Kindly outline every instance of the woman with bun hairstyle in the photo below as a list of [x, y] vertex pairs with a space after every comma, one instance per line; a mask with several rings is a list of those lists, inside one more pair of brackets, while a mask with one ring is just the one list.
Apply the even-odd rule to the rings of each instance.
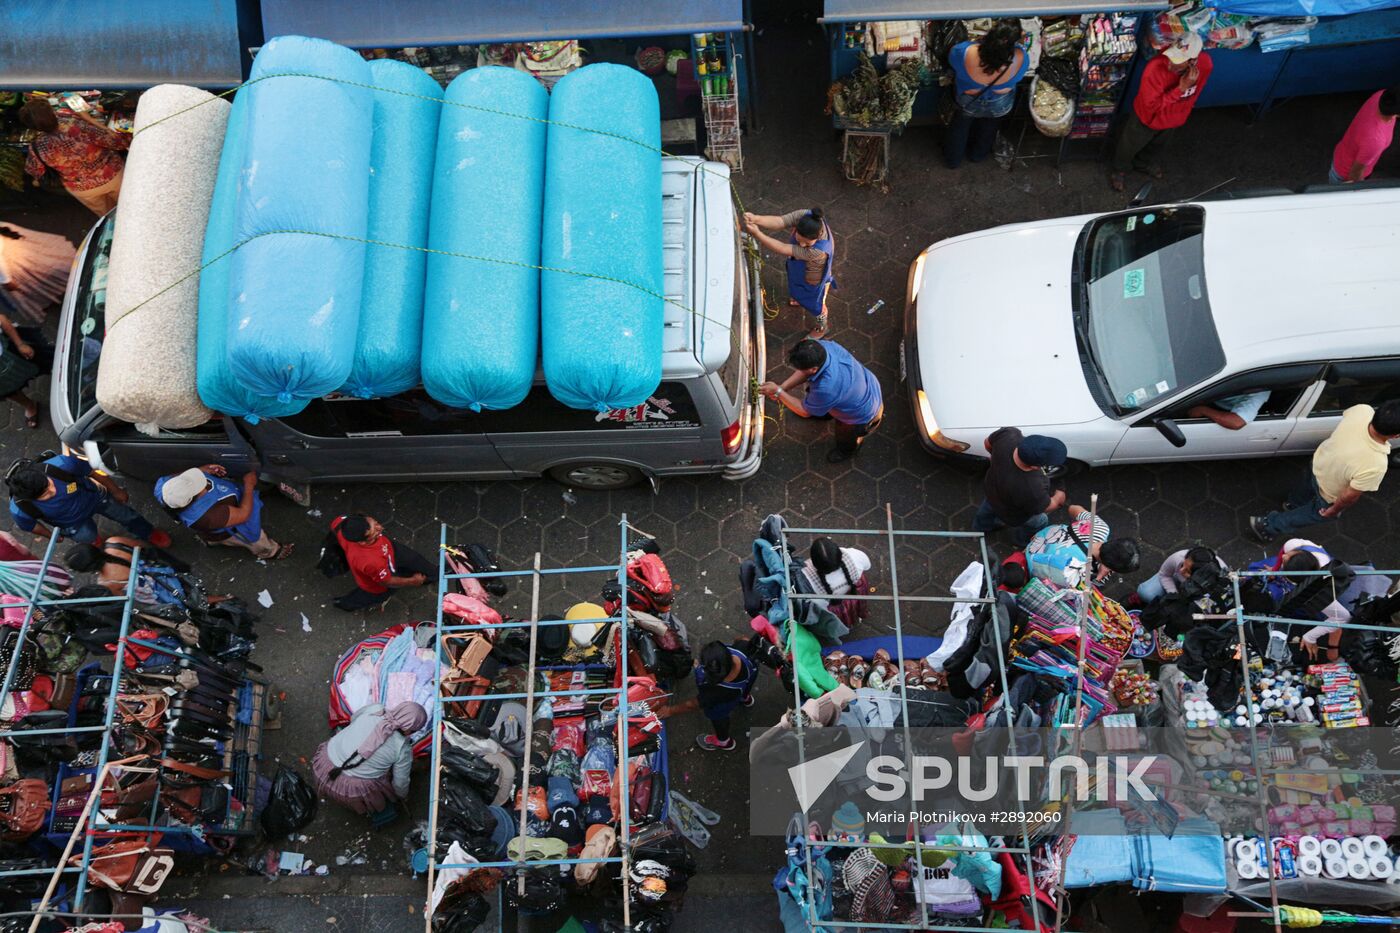
[[[836, 285], [834, 275], [834, 237], [820, 207], [814, 207], [809, 210], [797, 210], [781, 215], [760, 215], [744, 212], [745, 228], [760, 244], [771, 252], [786, 257], [786, 267], [791, 306], [804, 308], [814, 321], [807, 336], [819, 340], [828, 332], [827, 293]], [[785, 230], [790, 228], [792, 232], [786, 243], [768, 235], [763, 230]]]
[[1029, 56], [1018, 46], [1022, 36], [1021, 23], [1015, 19], [1000, 19], [980, 40], [957, 43], [949, 53], [949, 62], [955, 77], [954, 113], [946, 134], [944, 146], [945, 165], [957, 169], [965, 158], [974, 163], [984, 161], [992, 153], [998, 128], [1015, 103], [1017, 85], [1027, 70]]

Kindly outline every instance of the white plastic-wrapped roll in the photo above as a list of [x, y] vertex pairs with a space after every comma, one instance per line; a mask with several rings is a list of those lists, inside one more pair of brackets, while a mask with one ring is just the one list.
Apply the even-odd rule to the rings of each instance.
[[143, 94], [136, 109], [133, 140], [126, 165], [108, 271], [105, 338], [98, 368], [97, 399], [106, 412], [150, 431], [156, 427], [182, 430], [205, 422], [212, 414], [201, 402], [196, 388], [196, 343], [199, 276], [191, 275], [172, 288], [171, 284], [200, 268], [204, 236], [230, 104], [194, 87], [161, 84]]

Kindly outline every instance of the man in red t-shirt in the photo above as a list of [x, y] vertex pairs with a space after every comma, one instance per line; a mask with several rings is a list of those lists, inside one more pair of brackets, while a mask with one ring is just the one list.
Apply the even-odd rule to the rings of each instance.
[[1210, 56], [1202, 51], [1202, 39], [1193, 32], [1148, 62], [1144, 69], [1133, 105], [1121, 129], [1114, 152], [1110, 182], [1115, 191], [1124, 191], [1126, 171], [1133, 169], [1160, 179], [1163, 169], [1152, 160], [1160, 153], [1169, 133], [1186, 122], [1207, 82], [1213, 66]]
[[334, 600], [335, 607], [347, 611], [356, 611], [383, 604], [396, 588], [418, 586], [437, 579], [437, 569], [425, 557], [406, 545], [393, 543], [383, 532], [383, 526], [373, 517], [359, 514], [336, 517], [331, 525], [356, 585], [355, 590]]

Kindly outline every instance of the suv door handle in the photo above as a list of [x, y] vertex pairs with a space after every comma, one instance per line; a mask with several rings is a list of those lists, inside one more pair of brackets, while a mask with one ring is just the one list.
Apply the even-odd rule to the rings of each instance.
[[284, 454], [273, 454], [268, 457], [268, 461], [275, 464], [284, 465], [289, 462], [289, 457]]
[[1273, 435], [1265, 435], [1261, 436], [1254, 436], [1249, 439], [1251, 443], [1273, 442], [1280, 440], [1279, 436]]

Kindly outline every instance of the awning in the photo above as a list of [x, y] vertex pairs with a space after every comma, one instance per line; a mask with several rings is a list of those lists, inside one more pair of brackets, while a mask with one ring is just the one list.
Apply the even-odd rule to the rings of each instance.
[[1173, 4], [1167, 0], [824, 0], [823, 22], [835, 23], [922, 20], [972, 19], [983, 17], [1019, 17], [1082, 14], [1104, 12], [1130, 12], [1168, 9]]
[[138, 89], [169, 82], [208, 87], [232, 87], [242, 81], [242, 62], [238, 27], [237, 0], [9, 0], [0, 3], [0, 89]]
[[343, 0], [334, 4], [319, 0], [262, 0], [261, 6], [265, 39], [292, 34], [325, 38], [355, 48], [422, 46], [540, 40], [639, 37], [734, 31], [744, 28], [743, 0], [508, 0], [416, 0], [410, 3], [393, 0]]

